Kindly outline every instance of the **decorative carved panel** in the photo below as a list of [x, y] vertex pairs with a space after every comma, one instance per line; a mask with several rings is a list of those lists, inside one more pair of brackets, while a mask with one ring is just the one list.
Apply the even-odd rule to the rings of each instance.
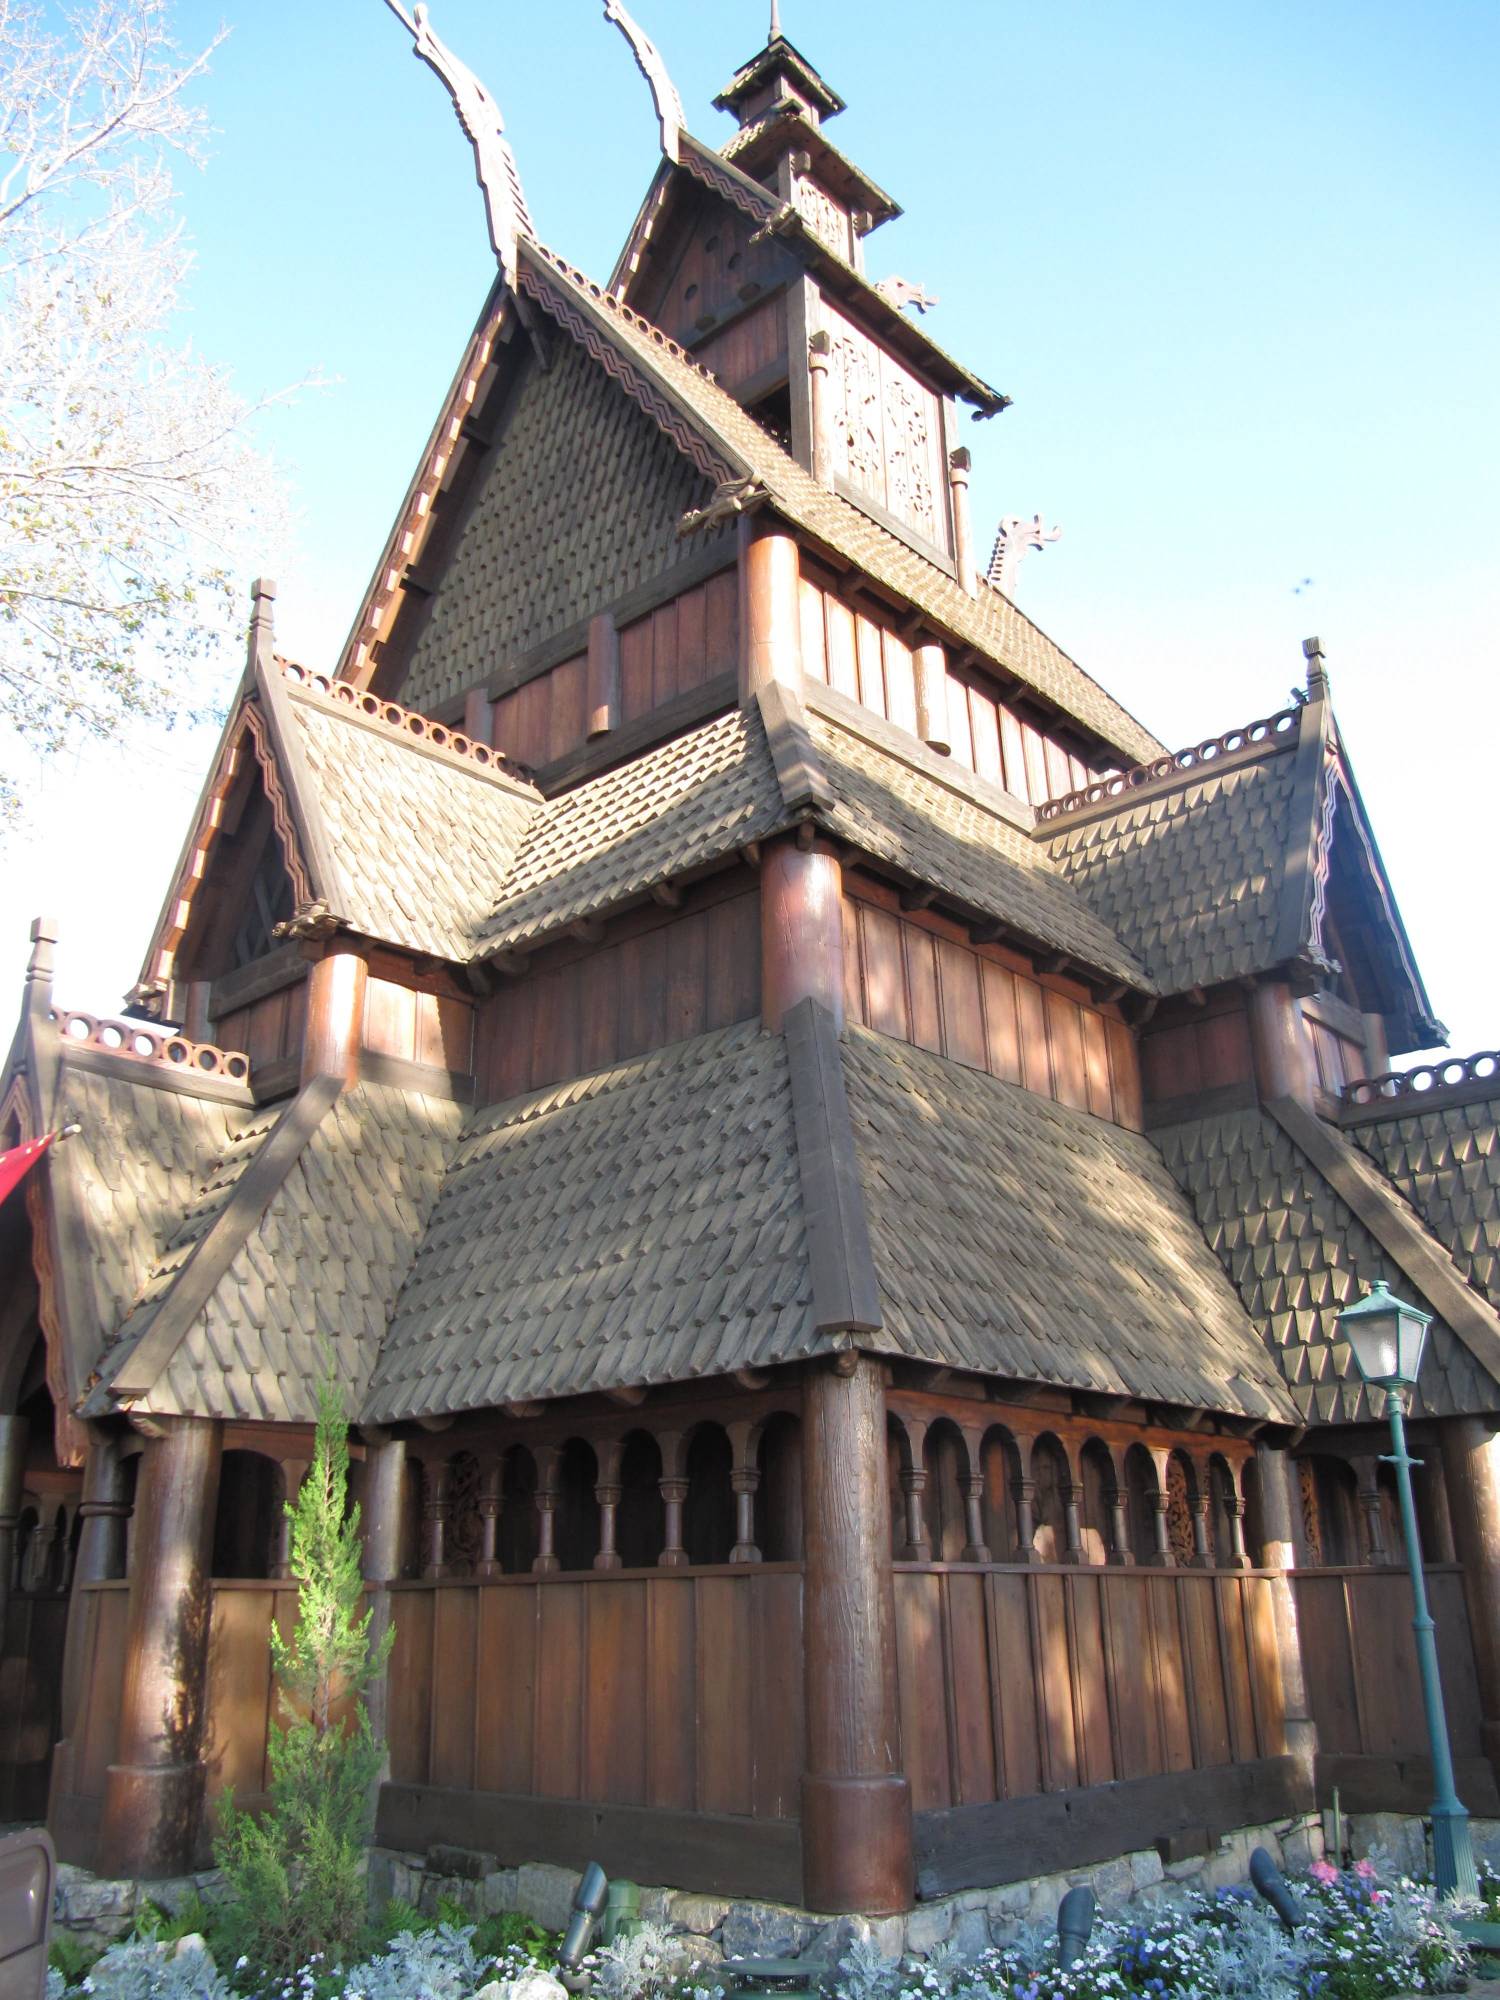
[[797, 208], [809, 227], [834, 253], [847, 262], [851, 261], [850, 225], [847, 212], [827, 193], [813, 181], [799, 176], [794, 179], [794, 199]]
[[824, 301], [822, 310], [831, 338], [828, 394], [831, 402], [831, 447], [834, 472], [926, 540], [946, 550], [949, 542], [942, 492], [941, 455], [942, 426], [939, 399], [884, 350]]

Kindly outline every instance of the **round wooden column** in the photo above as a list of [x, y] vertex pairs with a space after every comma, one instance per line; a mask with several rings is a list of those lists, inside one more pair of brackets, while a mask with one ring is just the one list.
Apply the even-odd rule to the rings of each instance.
[[63, 1659], [59, 1713], [59, 1740], [54, 1750], [52, 1788], [54, 1799], [72, 1790], [73, 1739], [84, 1694], [92, 1603], [98, 1603], [79, 1586], [122, 1578], [125, 1573], [126, 1529], [132, 1510], [128, 1497], [127, 1460], [121, 1455], [119, 1439], [94, 1429], [90, 1434], [78, 1514], [81, 1524], [70, 1598]]
[[158, 1878], [183, 1874], [196, 1864], [204, 1774], [199, 1760], [210, 1611], [209, 1574], [221, 1448], [220, 1427], [210, 1420], [164, 1419], [163, 1435], [145, 1446], [139, 1480], [116, 1761], [107, 1771], [96, 1868], [104, 1876]]
[[[364, 1486], [361, 1505], [362, 1553], [361, 1567], [371, 1611], [369, 1638], [372, 1649], [381, 1643], [392, 1617], [389, 1585], [398, 1575], [406, 1451], [405, 1441], [370, 1427], [362, 1433], [366, 1443]], [[380, 1778], [389, 1776], [387, 1733], [389, 1701], [388, 1665], [369, 1683], [365, 1699], [373, 1736], [385, 1748]]]
[[336, 1076], [350, 1086], [357, 1082], [368, 971], [363, 957], [345, 949], [331, 949], [311, 966], [308, 981], [307, 1010], [301, 1077], [303, 1085], [316, 1076]]
[[1316, 1074], [1308, 1032], [1296, 999], [1286, 981], [1267, 981], [1253, 987], [1248, 999], [1248, 1013], [1254, 1063], [1259, 1091], [1263, 1099], [1290, 1098], [1311, 1109], [1314, 1105]]
[[1444, 1478], [1456, 1555], [1462, 1570], [1480, 1700], [1482, 1740], [1486, 1756], [1500, 1777], [1500, 1441], [1486, 1419], [1470, 1416], [1445, 1421], [1440, 1425]]
[[1299, 1759], [1310, 1779], [1317, 1750], [1317, 1727], [1312, 1718], [1302, 1658], [1297, 1605], [1290, 1577], [1297, 1563], [1292, 1525], [1294, 1467], [1287, 1453], [1260, 1444], [1255, 1451], [1261, 1498], [1262, 1546], [1253, 1553], [1258, 1566], [1278, 1572], [1272, 1583], [1273, 1612], [1283, 1695], [1286, 1752]]
[[0, 1415], [0, 1636], [3, 1634], [14, 1561], [15, 1537], [19, 1520], [23, 1470], [28, 1440], [28, 1424], [19, 1414]]
[[911, 1907], [915, 1895], [911, 1791], [901, 1769], [886, 1451], [886, 1409], [880, 1366], [870, 1357], [851, 1356], [810, 1368], [805, 1379], [803, 1435], [804, 1539], [804, 1661], [807, 1757], [802, 1787], [803, 1896], [808, 1908], [834, 1913], [890, 1914]]
[[762, 687], [775, 681], [799, 689], [802, 681], [800, 591], [800, 561], [797, 543], [787, 534], [742, 515], [739, 524], [741, 599], [741, 701], [747, 701]]
[[812, 997], [830, 1012], [840, 1033], [844, 1022], [844, 956], [841, 865], [830, 844], [819, 840], [806, 847], [789, 838], [764, 850], [760, 874], [762, 949], [762, 1012], [765, 1028], [778, 1032], [787, 1013], [806, 997]]

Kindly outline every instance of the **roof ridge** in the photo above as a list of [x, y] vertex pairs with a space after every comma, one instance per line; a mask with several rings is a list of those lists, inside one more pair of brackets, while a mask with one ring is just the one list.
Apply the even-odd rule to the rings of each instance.
[[1068, 813], [1116, 800], [1160, 780], [1196, 775], [1245, 750], [1271, 745], [1276, 753], [1296, 746], [1303, 703], [1294, 705], [1151, 761], [1135, 765], [1077, 790], [1042, 802], [1036, 808], [1039, 827]]
[[331, 674], [307, 668], [278, 656], [277, 663], [283, 678], [302, 699], [320, 699], [329, 706], [353, 711], [351, 719], [388, 732], [412, 747], [451, 760], [504, 783], [534, 791], [531, 781], [504, 753], [405, 706]]
[[171, 1072], [249, 1085], [250, 1061], [245, 1051], [228, 1049], [215, 1044], [195, 1042], [177, 1032], [138, 1021], [95, 1015], [85, 1011], [54, 1008], [48, 1017], [56, 1029], [59, 1040], [73, 1047], [90, 1047], [135, 1064], [164, 1066]]

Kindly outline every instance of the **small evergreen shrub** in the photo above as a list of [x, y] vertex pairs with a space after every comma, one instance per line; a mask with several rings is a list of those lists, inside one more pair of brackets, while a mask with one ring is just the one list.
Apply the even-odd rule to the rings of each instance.
[[388, 1630], [378, 1648], [369, 1643], [369, 1611], [361, 1612], [359, 1508], [347, 1506], [348, 1467], [347, 1420], [332, 1372], [320, 1389], [314, 1456], [295, 1503], [285, 1509], [291, 1524], [290, 1570], [299, 1590], [297, 1621], [289, 1644], [271, 1629], [273, 1669], [285, 1724], [272, 1726], [268, 1748], [271, 1777], [268, 1809], [256, 1819], [225, 1798], [215, 1850], [227, 1892], [212, 1926], [219, 1955], [236, 1961], [236, 1982], [247, 1992], [258, 1975], [286, 1976], [309, 1964], [329, 1965], [349, 1960], [364, 1939], [368, 1921], [364, 1862], [373, 1786], [382, 1758], [361, 1696], [385, 1662], [393, 1634]]

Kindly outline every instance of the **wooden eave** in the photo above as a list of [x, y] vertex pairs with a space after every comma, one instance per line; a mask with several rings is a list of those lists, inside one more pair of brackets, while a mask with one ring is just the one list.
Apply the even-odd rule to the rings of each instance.
[[740, 102], [755, 89], [772, 78], [779, 70], [785, 73], [824, 117], [833, 117], [847, 108], [844, 100], [834, 91], [801, 53], [782, 34], [777, 36], [740, 68], [712, 101], [715, 109], [735, 113]]
[[820, 126], [814, 125], [796, 102], [788, 101], [773, 106], [761, 119], [729, 138], [720, 155], [753, 176], [762, 172], [790, 147], [809, 152], [814, 177], [853, 211], [868, 214], [871, 229], [904, 213], [900, 205], [853, 161], [829, 141]]

